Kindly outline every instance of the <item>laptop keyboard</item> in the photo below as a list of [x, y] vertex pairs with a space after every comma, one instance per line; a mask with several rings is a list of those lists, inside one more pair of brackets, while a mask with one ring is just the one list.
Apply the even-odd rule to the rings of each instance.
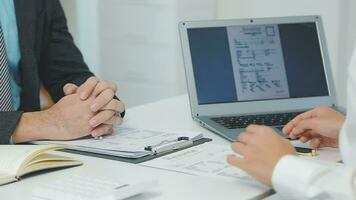
[[274, 126], [281, 127], [285, 125], [290, 121], [296, 117], [298, 115], [302, 113], [303, 112], [291, 112], [289, 113], [268, 114], [258, 115], [237, 116], [225, 117], [221, 117], [211, 118], [213, 121], [229, 129], [233, 129], [244, 128], [252, 124], [261, 125]]

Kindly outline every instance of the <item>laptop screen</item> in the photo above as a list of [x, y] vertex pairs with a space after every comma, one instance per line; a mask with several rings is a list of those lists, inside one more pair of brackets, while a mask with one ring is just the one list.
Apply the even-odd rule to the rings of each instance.
[[188, 35], [198, 100], [199, 105], [207, 104], [226, 103], [267, 100], [329, 96], [329, 92], [323, 62], [317, 27], [315, 23], [294, 23], [288, 24], [244, 25], [223, 27], [201, 28], [196, 28], [188, 29]]

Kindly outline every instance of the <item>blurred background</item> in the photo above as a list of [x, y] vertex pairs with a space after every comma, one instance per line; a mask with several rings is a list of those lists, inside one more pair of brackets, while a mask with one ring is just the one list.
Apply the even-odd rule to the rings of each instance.
[[219, 19], [304, 15], [319, 15], [323, 17], [329, 51], [331, 58], [339, 105], [346, 106], [346, 86], [347, 68], [355, 45], [356, 35], [356, 1], [348, 0], [218, 0], [73, 0], [61, 0], [67, 16], [69, 27], [91, 70], [95, 72], [99, 78], [115, 81], [119, 86], [118, 96], [126, 103], [127, 107], [131, 107], [186, 93], [185, 79], [178, 32], [178, 22], [184, 20]]

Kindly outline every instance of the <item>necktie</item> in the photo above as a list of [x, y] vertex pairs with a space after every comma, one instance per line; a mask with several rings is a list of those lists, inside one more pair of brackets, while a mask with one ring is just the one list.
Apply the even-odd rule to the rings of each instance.
[[13, 102], [10, 85], [10, 76], [9, 72], [8, 59], [6, 54], [5, 43], [3, 33], [1, 26], [0, 27], [0, 111], [12, 111], [13, 109]]

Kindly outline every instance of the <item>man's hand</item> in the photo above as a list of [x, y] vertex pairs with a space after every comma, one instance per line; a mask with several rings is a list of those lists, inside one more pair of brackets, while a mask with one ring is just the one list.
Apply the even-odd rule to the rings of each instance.
[[80, 98], [84, 101], [91, 97], [94, 97], [94, 99], [90, 106], [91, 110], [97, 114], [88, 120], [90, 125], [94, 129], [90, 132], [94, 137], [99, 136], [104, 134], [108, 134], [112, 133], [113, 125], [118, 125], [122, 124], [122, 118], [116, 115], [116, 113], [125, 111], [124, 105], [121, 101], [114, 99], [115, 94], [117, 90], [117, 87], [115, 83], [106, 81], [101, 81], [95, 77], [91, 77], [83, 84], [79, 87], [73, 84], [69, 84], [65, 85], [63, 89], [65, 95], [68, 95], [76, 93], [80, 95]]
[[345, 121], [345, 116], [338, 112], [326, 106], [322, 106], [312, 110], [299, 115], [284, 127], [283, 132], [287, 134], [294, 139], [299, 138], [300, 141], [304, 143], [311, 141], [310, 145], [314, 148], [325, 147], [338, 147], [338, 139], [340, 132], [342, 126]]
[[237, 142], [233, 143], [232, 146], [233, 151], [242, 156], [232, 155], [228, 157], [228, 163], [232, 165], [240, 168], [245, 171], [254, 178], [259, 181], [267, 185], [271, 186], [272, 173], [276, 165], [281, 158], [286, 155], [296, 155], [295, 149], [289, 141], [284, 139], [274, 132], [274, 130], [268, 127], [262, 126], [252, 125], [247, 128], [245, 132], [240, 135]]
[[70, 140], [80, 138], [89, 135], [92, 129], [88, 122], [94, 115], [95, 113], [90, 110], [90, 106], [95, 97], [91, 97], [83, 102], [77, 94], [73, 94], [64, 97], [57, 103], [47, 110], [38, 112], [28, 113], [24, 113], [13, 135], [13, 142], [18, 143], [39, 140]]
[[48, 135], [46, 139], [53, 140], [70, 140], [80, 138], [89, 135], [93, 128], [89, 125], [88, 120], [92, 118], [95, 113], [90, 110], [90, 106], [94, 98], [92, 97], [83, 102], [80, 98], [78, 94], [73, 94], [64, 97], [58, 102], [50, 108], [43, 112], [46, 112], [50, 121], [56, 122], [58, 130], [53, 132]]

